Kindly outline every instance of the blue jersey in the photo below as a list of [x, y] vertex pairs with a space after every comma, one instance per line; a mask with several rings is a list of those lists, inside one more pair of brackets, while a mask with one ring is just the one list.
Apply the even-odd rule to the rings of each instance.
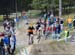
[[16, 22], [19, 22], [19, 18], [16, 18]]
[[15, 46], [16, 44], [16, 37], [17, 36], [13, 35], [14, 43]]
[[51, 20], [49, 16], [48, 21], [50, 21]]
[[44, 14], [44, 18], [45, 20], [47, 15], [45, 14]]
[[23, 19], [27, 19], [27, 16], [23, 16]]
[[10, 39], [8, 37], [4, 37], [4, 44], [9, 45], [10, 43]]
[[54, 22], [56, 22], [56, 18], [54, 18]]

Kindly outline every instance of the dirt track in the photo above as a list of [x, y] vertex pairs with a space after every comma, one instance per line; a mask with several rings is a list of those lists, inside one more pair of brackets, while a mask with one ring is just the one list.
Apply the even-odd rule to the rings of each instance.
[[33, 45], [32, 49], [31, 50], [30, 55], [75, 55], [75, 46], [68, 44], [70, 43], [66, 44], [66, 43], [62, 41], [63, 42], [55, 42], [57, 41], [51, 43], [39, 44]]
[[[23, 47], [28, 45], [28, 40], [27, 31], [28, 25], [25, 24], [25, 20], [21, 21], [19, 25], [19, 29], [16, 30], [17, 42], [17, 47]], [[35, 18], [34, 20], [32, 19], [28, 21], [31, 22], [35, 23], [37, 20]]]
[[[35, 44], [33, 45], [30, 53], [30, 55], [56, 55], [57, 54], [57, 55], [72, 55], [72, 54], [75, 55], [75, 42], [69, 42], [69, 44], [66, 44], [64, 42], [55, 42], [55, 43], [49, 43], [49, 42], [46, 42], [46, 44], [43, 44], [43, 43], [42, 44]], [[25, 47], [28, 46], [28, 36], [27, 36], [27, 28], [28, 26], [24, 25], [24, 20], [20, 23], [19, 29], [16, 30], [16, 37], [17, 37], [17, 46], [16, 46], [17, 48]], [[38, 20], [34, 19], [34, 22], [36, 22]], [[72, 36], [75, 37], [75, 34]], [[30, 20], [32, 22], [33, 20]], [[3, 27], [0, 28], [3, 29]], [[35, 37], [35, 40], [36, 40], [36, 37]], [[61, 53], [64, 53], [64, 54], [61, 54]], [[55, 53], [57, 53], [55, 54]], [[60, 52], [60, 53], [59, 52]], [[36, 54], [37, 53], [37, 54]], [[53, 53], [54, 53], [54, 54]], [[59, 53], [59, 54], [58, 53]], [[69, 53], [69, 54], [68, 54]]]
[[[34, 44], [31, 49], [30, 55], [75, 55], [75, 42], [70, 42], [67, 44], [63, 42], [60, 42], [50, 43], [49, 42], [45, 44], [41, 43], [43, 44]], [[27, 26], [22, 25], [20, 28], [20, 29], [17, 30], [17, 47], [23, 47], [28, 46], [28, 42], [27, 44], [28, 41], [28, 37], [26, 32]], [[20, 25], [24, 23], [24, 21], [20, 24]], [[72, 36], [75, 37], [75, 34]], [[32, 19], [31, 21], [33, 21]], [[36, 22], [36, 19], [35, 20]]]

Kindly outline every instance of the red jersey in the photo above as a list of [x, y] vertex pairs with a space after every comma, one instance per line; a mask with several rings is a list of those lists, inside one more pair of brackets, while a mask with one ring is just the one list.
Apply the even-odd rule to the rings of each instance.
[[56, 29], [55, 25], [54, 27], [53, 25], [53, 31], [57, 30]]

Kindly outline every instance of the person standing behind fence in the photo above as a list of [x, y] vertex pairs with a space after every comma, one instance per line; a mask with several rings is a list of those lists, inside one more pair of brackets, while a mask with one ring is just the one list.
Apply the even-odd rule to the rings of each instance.
[[61, 30], [61, 26], [62, 25], [58, 24], [58, 34], [60, 34]]
[[7, 26], [6, 21], [7, 23], [7, 20], [3, 22], [4, 29], [4, 31]]
[[5, 55], [5, 52], [4, 43], [3, 39], [1, 39], [0, 44], [0, 55]]
[[65, 28], [65, 42], [68, 42], [68, 38], [66, 38], [70, 35], [69, 34], [68, 28]]
[[13, 34], [14, 43], [14, 47], [12, 53], [13, 51], [13, 54], [16, 49], [16, 36], [17, 35]]
[[51, 20], [49, 16], [48, 19], [48, 25], [49, 27], [51, 23], [50, 22]]
[[57, 17], [56, 21], [59, 25], [60, 21], [60, 19], [57, 15], [56, 19]]
[[71, 17], [70, 16], [67, 20], [68, 24], [68, 27], [71, 28], [72, 28], [72, 21], [73, 21]]
[[9, 51], [10, 45], [9, 47], [10, 43], [10, 40], [8, 36], [9, 35], [5, 35], [3, 40], [4, 42], [5, 51], [8, 53], [10, 53], [10, 49]]
[[16, 23], [18, 29], [19, 26], [19, 17], [16, 17]]
[[47, 25], [45, 21], [44, 23], [44, 28], [43, 33], [45, 36], [46, 32], [47, 27], [46, 29], [46, 27]]
[[44, 17], [44, 21], [47, 17], [47, 14], [45, 12]]
[[13, 33], [10, 38], [10, 47], [11, 45], [10, 49], [10, 53], [13, 55], [16, 47], [16, 37]]
[[9, 26], [9, 21], [7, 20], [5, 20], [3, 24], [4, 28], [4, 29]]
[[55, 16], [53, 19], [54, 24], [57, 20], [57, 18]]
[[64, 27], [64, 23], [63, 19], [60, 20], [61, 32], [62, 32]]
[[15, 21], [13, 19], [11, 22], [11, 26], [14, 30], [15, 28]]
[[47, 27], [47, 30], [45, 36], [45, 40], [48, 39], [50, 34], [51, 34], [50, 31], [50, 27]]
[[75, 30], [75, 15], [73, 21], [73, 26]]

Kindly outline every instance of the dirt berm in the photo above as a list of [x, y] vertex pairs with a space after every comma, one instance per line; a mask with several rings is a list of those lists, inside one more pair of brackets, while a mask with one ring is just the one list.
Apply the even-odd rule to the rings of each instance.
[[57, 42], [59, 41], [47, 41], [42, 43], [31, 45], [31, 46], [29, 55], [75, 55], [75, 46], [71, 45], [70, 43], [66, 43], [63, 41]]

